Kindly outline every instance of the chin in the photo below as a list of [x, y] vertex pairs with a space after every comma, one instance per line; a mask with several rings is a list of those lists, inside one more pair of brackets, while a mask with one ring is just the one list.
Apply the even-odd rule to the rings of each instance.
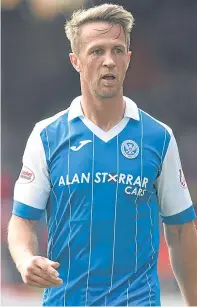
[[119, 92], [120, 91], [115, 90], [117, 91], [107, 91], [103, 92], [105, 91], [101, 92], [95, 91], [96, 96], [101, 99], [108, 99], [116, 97]]
[[98, 95], [99, 98], [105, 100], [106, 99], [110, 99], [116, 97], [116, 94], [111, 94], [113, 93], [109, 94], [111, 93], [107, 94], [104, 94]]

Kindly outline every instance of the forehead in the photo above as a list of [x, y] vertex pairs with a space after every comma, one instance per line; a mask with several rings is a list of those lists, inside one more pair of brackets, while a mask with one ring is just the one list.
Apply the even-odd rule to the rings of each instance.
[[114, 24], [107, 22], [100, 21], [96, 22], [91, 22], [83, 25], [81, 29], [80, 38], [81, 42], [83, 45], [87, 45], [96, 43], [97, 44], [101, 44], [105, 42], [105, 41], [109, 42], [126, 44], [126, 39], [124, 31], [121, 25]]

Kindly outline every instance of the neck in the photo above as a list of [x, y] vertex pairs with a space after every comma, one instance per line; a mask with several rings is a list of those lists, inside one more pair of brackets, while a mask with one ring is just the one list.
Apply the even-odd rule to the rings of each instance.
[[84, 94], [82, 91], [82, 100], [81, 104], [84, 115], [95, 124], [103, 130], [106, 131], [110, 130], [113, 127], [121, 121], [124, 116], [125, 108], [125, 103], [123, 99], [123, 95], [122, 92], [116, 96], [112, 98], [102, 99], [89, 94]]

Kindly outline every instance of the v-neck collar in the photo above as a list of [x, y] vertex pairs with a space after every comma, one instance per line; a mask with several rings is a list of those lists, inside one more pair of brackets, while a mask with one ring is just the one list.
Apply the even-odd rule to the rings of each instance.
[[130, 99], [127, 97], [123, 96], [123, 98], [126, 104], [125, 109], [125, 113], [123, 118], [120, 122], [110, 129], [111, 130], [105, 131], [103, 130], [86, 117], [84, 115], [81, 106], [81, 96], [75, 98], [71, 104], [71, 105], [68, 112], [68, 121], [70, 122], [74, 119], [78, 117], [82, 120], [85, 126], [100, 139], [105, 142], [109, 141], [116, 136], [124, 129], [128, 122], [130, 118], [131, 118], [138, 121], [140, 120], [138, 108], [136, 104]]
[[121, 121], [109, 130], [108, 131], [104, 131], [90, 120], [87, 118], [83, 116], [84, 117], [80, 117], [83, 122], [88, 129], [93, 133], [100, 139], [104, 142], [106, 143], [112, 139], [116, 136], [124, 129], [127, 124], [129, 120], [129, 118], [124, 117]]

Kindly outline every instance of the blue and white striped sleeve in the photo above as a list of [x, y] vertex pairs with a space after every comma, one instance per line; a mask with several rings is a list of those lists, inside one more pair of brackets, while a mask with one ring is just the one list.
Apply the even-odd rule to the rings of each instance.
[[171, 130], [170, 136], [171, 136], [162, 167], [162, 170], [156, 182], [156, 186], [162, 220], [164, 223], [173, 225], [176, 224], [183, 224], [193, 220], [196, 218], [195, 212], [187, 185], [182, 168], [177, 145], [174, 135]]
[[23, 166], [18, 179], [15, 184], [14, 193], [13, 214], [26, 219], [36, 220], [40, 219], [45, 208], [47, 203], [50, 191], [50, 183], [48, 169], [46, 161], [44, 147], [40, 135], [40, 129], [38, 125], [36, 125], [33, 130], [28, 140], [23, 157]]

